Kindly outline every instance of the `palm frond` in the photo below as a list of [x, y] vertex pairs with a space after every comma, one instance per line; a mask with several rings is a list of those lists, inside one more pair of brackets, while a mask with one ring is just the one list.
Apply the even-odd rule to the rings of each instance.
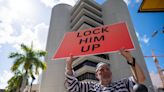
[[45, 62], [40, 60], [41, 59], [35, 58], [34, 59], [35, 62], [34, 63], [35, 66], [42, 69], [43, 70], [47, 69], [46, 68], [46, 63]]
[[46, 56], [47, 52], [46, 51], [38, 50], [36, 53], [37, 56], [39, 57]]
[[46, 70], [47, 68], [47, 64], [45, 62], [41, 62], [41, 69]]
[[17, 52], [12, 52], [11, 54], [10, 52], [9, 58], [18, 58], [22, 56], [23, 55]]
[[25, 58], [26, 57], [19, 57], [21, 58], [17, 58], [14, 62], [11, 68], [12, 73], [13, 72], [17, 71], [21, 64], [24, 62]]
[[23, 44], [21, 44], [21, 48], [24, 52], [28, 52], [32, 49], [27, 46]]

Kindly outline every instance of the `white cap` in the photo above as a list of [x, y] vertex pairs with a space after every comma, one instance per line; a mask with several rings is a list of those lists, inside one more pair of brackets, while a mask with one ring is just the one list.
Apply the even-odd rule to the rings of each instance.
[[110, 64], [108, 63], [103, 62], [99, 62], [96, 67], [96, 73], [102, 65], [106, 65], [109, 66], [110, 69]]

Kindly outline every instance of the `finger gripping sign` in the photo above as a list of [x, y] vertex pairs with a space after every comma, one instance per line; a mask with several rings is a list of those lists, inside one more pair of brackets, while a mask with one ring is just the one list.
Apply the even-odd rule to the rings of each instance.
[[56, 52], [53, 57], [53, 59], [64, 58], [69, 57], [70, 53], [71, 53], [75, 56], [92, 55], [98, 54], [109, 53], [117, 51], [121, 48], [123, 47], [126, 49], [134, 49], [134, 46], [127, 28], [126, 23], [122, 22], [123, 23], [120, 23], [109, 25], [102, 26], [94, 28], [92, 28], [84, 30], [73, 32], [67, 32], [64, 37], [64, 38]]

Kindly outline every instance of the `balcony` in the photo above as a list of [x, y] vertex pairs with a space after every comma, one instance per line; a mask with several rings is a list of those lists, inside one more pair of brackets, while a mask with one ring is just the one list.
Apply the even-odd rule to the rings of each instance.
[[70, 22], [71, 21], [75, 20], [74, 19], [79, 13], [82, 9], [85, 9], [100, 17], [102, 17], [102, 15], [101, 11], [98, 10], [92, 6], [91, 6], [88, 4], [84, 2], [81, 2], [79, 6], [75, 8], [78, 8], [74, 11], [72, 11], [71, 18]]
[[96, 67], [97, 63], [98, 62], [94, 62], [90, 60], [86, 60], [84, 61], [73, 68], [75, 71], [83, 67], [83, 66], [88, 65], [86, 66]]
[[101, 24], [103, 24], [103, 22], [102, 18], [96, 15], [89, 11], [85, 9], [83, 9], [78, 13], [79, 14], [75, 16], [71, 22], [71, 28], [79, 21], [82, 16], [86, 16], [97, 22]]
[[71, 14], [72, 16], [77, 10], [78, 12], [78, 9], [81, 4], [82, 3], [86, 3], [99, 11], [102, 11], [101, 6], [99, 4], [92, 0], [79, 0], [73, 8]]
[[83, 23], [88, 24], [88, 25], [93, 27], [102, 26], [102, 24], [97, 22], [94, 20], [84, 15], [85, 16], [82, 16], [78, 22], [72, 27], [72, 31], [76, 31], [80, 28]]

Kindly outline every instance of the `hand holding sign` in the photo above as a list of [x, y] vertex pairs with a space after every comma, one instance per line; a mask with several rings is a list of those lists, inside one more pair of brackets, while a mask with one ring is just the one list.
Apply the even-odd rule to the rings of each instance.
[[67, 72], [66, 70], [67, 74], [72, 75], [73, 75], [72, 69], [72, 65], [73, 61], [77, 59], [79, 57], [74, 58], [71, 52], [70, 55], [71, 56], [66, 59], [66, 68]]
[[131, 54], [128, 50], [125, 50], [125, 48], [122, 48], [119, 50], [122, 56], [124, 56], [125, 59], [129, 61], [129, 63], [133, 63], [130, 61], [133, 61], [133, 58]]
[[60, 46], [55, 54], [53, 58], [55, 59], [60, 58], [70, 57], [68, 56], [70, 55], [68, 54], [73, 53], [75, 57], [76, 56], [90, 55], [106, 53], [118, 51], [121, 47], [125, 47], [125, 49], [134, 49], [134, 46], [131, 40], [126, 23], [118, 23], [116, 24], [103, 26], [89, 29], [76, 32], [69, 32], [65, 34], [63, 41], [62, 41]]
[[71, 67], [68, 68], [72, 68], [72, 66], [73, 61], [77, 59], [78, 57], [75, 58], [71, 52], [69, 56], [66, 60], [67, 65], [70, 65]]

